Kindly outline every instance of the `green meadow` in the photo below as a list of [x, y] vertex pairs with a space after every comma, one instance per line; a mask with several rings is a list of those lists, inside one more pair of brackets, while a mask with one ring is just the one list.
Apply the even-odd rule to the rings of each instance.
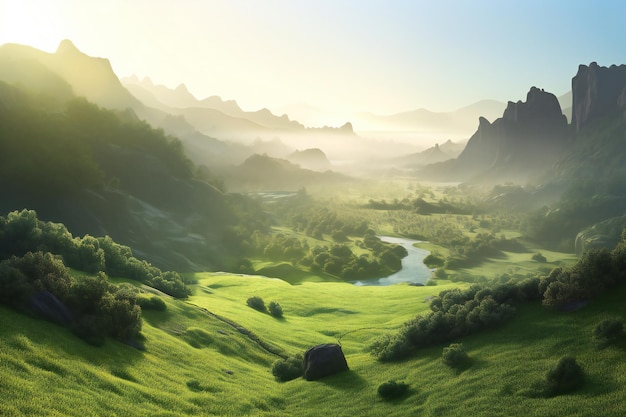
[[[615, 291], [573, 313], [552, 312], [537, 305], [522, 306], [504, 326], [461, 339], [471, 359], [471, 366], [461, 372], [451, 370], [441, 362], [442, 345], [422, 350], [410, 360], [391, 363], [378, 363], [368, 352], [369, 345], [381, 334], [399, 329], [403, 322], [428, 309], [428, 298], [445, 289], [464, 284], [441, 281], [434, 287], [399, 285], [387, 287], [359, 287], [344, 283], [303, 282], [294, 286], [282, 280], [256, 276], [204, 273], [195, 275], [194, 295], [184, 302], [166, 297], [167, 311], [144, 311], [145, 352], [109, 339], [103, 348], [87, 345], [65, 329], [3, 308], [0, 315], [0, 416], [116, 415], [121, 416], [246, 415], [271, 416], [378, 416], [382, 415], [477, 416], [617, 416], [626, 413], [626, 347], [623, 343], [598, 350], [591, 338], [592, 327], [606, 317], [624, 317], [625, 288]], [[301, 379], [278, 383], [271, 374], [271, 364], [279, 357], [265, 349], [295, 355], [316, 344], [340, 341], [351, 370], [313, 383]], [[585, 371], [585, 387], [572, 394], [550, 398], [533, 398], [532, 390], [562, 355], [574, 355]], [[383, 401], [377, 394], [377, 386], [392, 379], [409, 384], [409, 392], [399, 400]], [[262, 297], [266, 304], [274, 300], [282, 305], [285, 314], [281, 320], [246, 306], [246, 299], [252, 296]]]

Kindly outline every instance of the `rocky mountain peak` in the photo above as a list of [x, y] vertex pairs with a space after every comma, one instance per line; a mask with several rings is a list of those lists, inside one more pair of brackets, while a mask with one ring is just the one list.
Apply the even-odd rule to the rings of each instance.
[[56, 54], [62, 55], [77, 54], [82, 54], [78, 49], [73, 43], [70, 39], [65, 39], [60, 42], [60, 43], [56, 51]]
[[576, 132], [599, 118], [614, 115], [626, 109], [626, 65], [612, 65], [608, 67], [599, 66], [595, 61], [588, 65], [580, 65], [577, 73], [572, 80], [573, 110], [572, 108], [572, 124]]
[[567, 136], [567, 120], [563, 114], [556, 96], [536, 87], [531, 87], [526, 97], [526, 101], [509, 102], [502, 116], [491, 123], [485, 117], [480, 117], [478, 129], [458, 158], [454, 171], [465, 177], [487, 172], [520, 177], [549, 165], [563, 147]]

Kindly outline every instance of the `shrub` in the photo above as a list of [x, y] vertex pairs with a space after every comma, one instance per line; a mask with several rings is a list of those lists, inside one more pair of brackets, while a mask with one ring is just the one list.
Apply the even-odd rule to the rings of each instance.
[[397, 382], [393, 380], [380, 384], [378, 388], [378, 393], [383, 399], [387, 400], [391, 399], [398, 398], [404, 395], [408, 389], [408, 385], [403, 382]]
[[268, 310], [267, 309], [264, 302], [262, 298], [258, 296], [254, 296], [247, 299], [247, 305], [253, 308], [258, 311], [262, 312], [266, 312]]
[[440, 279], [445, 279], [449, 276], [444, 268], [437, 268], [435, 271], [435, 276]]
[[287, 358], [288, 359], [280, 359], [274, 362], [272, 366], [272, 373], [278, 381], [284, 382], [292, 380], [302, 376], [303, 374], [303, 359], [301, 355], [296, 356]]
[[573, 356], [565, 356], [560, 358], [555, 368], [549, 371], [546, 375], [546, 396], [553, 396], [570, 392], [580, 388], [584, 382], [584, 374], [582, 369]]
[[537, 261], [535, 262], [545, 263], [547, 260], [545, 256], [544, 256], [540, 253], [536, 253], [532, 255], [532, 260]]
[[623, 322], [618, 319], [606, 319], [596, 325], [593, 330], [593, 337], [594, 341], [598, 343], [602, 347], [606, 346], [620, 339], [623, 335]]
[[431, 253], [424, 258], [423, 263], [429, 267], [430, 268], [436, 267], [440, 267], [444, 265], [445, 260], [437, 254]]
[[155, 295], [149, 297], [145, 296], [141, 296], [137, 297], [137, 304], [143, 309], [141, 310], [145, 310], [166, 311], [167, 307], [166, 303], [159, 297]]
[[269, 308], [269, 313], [274, 317], [279, 318], [283, 317], [283, 310], [279, 303], [275, 302], [276, 301], [271, 301], [268, 306]]
[[452, 368], [457, 368], [457, 369], [465, 367], [469, 362], [469, 356], [461, 343], [453, 343], [443, 349], [442, 356], [442, 360], [444, 364]]

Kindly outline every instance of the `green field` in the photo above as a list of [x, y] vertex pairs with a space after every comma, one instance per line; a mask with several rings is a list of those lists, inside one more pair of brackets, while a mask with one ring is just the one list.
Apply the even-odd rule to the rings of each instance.
[[[110, 339], [103, 348], [89, 346], [63, 328], [1, 308], [0, 318], [0, 416], [32, 415], [129, 416], [217, 415], [310, 416], [378, 416], [383, 415], [482, 416], [617, 416], [626, 413], [626, 345], [597, 349], [591, 340], [591, 330], [596, 323], [609, 316], [624, 317], [624, 287], [574, 313], [556, 313], [537, 306], [523, 306], [504, 327], [461, 339], [472, 359], [472, 367], [458, 374], [441, 363], [441, 346], [425, 349], [408, 361], [381, 364], [368, 354], [368, 346], [379, 335], [396, 329], [406, 320], [429, 308], [425, 299], [454, 284], [440, 281], [437, 287], [414, 287], [406, 285], [387, 287], [356, 287], [348, 284], [304, 282], [294, 286], [278, 279], [205, 273], [197, 275], [195, 294], [186, 302], [167, 299], [167, 312], [144, 312], [145, 351], [140, 351]], [[254, 334], [272, 349], [294, 355], [315, 344], [340, 340], [351, 371], [310, 383], [302, 379], [282, 383], [276, 382], [269, 369], [276, 356], [268, 352], [241, 331]], [[586, 385], [574, 394], [548, 399], [529, 397], [532, 386], [565, 354], [574, 355], [586, 372]], [[392, 379], [409, 383], [409, 394], [398, 400], [385, 402], [376, 394], [377, 385]], [[277, 319], [246, 306], [246, 299], [254, 295], [282, 304], [285, 318]], [[203, 308], [231, 323], [206, 313]]]

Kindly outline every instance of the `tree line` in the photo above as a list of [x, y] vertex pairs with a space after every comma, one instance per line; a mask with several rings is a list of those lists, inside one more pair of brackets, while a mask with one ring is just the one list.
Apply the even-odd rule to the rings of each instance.
[[378, 360], [385, 361], [397, 360], [411, 355], [420, 348], [454, 340], [473, 333], [500, 325], [514, 314], [516, 305], [529, 302], [540, 302], [547, 307], [566, 310], [583, 306], [586, 302], [615, 287], [626, 282], [626, 231], [623, 231], [620, 243], [611, 251], [604, 249], [593, 249], [585, 253], [572, 268], [556, 268], [546, 276], [537, 276], [519, 280], [511, 279], [507, 282], [489, 285], [473, 285], [467, 289], [456, 289], [443, 291], [430, 302], [430, 312], [406, 322], [397, 333], [383, 335], [376, 340], [372, 347], [372, 353]]

